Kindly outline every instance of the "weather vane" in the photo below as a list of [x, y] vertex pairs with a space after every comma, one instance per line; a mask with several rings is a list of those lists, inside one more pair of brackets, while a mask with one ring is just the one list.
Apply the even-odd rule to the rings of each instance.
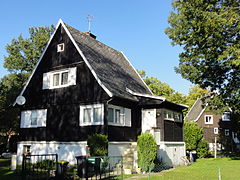
[[89, 15], [87, 15], [88, 25], [88, 32], [91, 32], [91, 23], [94, 17], [95, 16]]

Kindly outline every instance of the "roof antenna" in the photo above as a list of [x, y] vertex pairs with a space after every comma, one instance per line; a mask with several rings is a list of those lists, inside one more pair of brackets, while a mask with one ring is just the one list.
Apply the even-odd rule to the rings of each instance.
[[88, 31], [90, 34], [91, 30], [91, 23], [94, 17], [94, 16], [88, 14], [87, 16], [88, 24]]

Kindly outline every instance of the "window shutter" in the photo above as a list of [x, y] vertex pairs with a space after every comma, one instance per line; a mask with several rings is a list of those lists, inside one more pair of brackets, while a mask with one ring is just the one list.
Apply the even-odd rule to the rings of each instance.
[[69, 80], [69, 85], [76, 85], [76, 73], [77, 69], [75, 66], [74, 68], [70, 68], [69, 71], [69, 79], [68, 82]]
[[22, 111], [21, 114], [21, 123], [20, 127], [22, 128], [26, 128], [30, 126], [31, 122], [30, 121], [31, 111]]
[[51, 77], [50, 79], [51, 74], [49, 73], [43, 73], [43, 84], [42, 89], [49, 89], [50, 87], [50, 81]]
[[37, 121], [38, 126], [42, 127], [46, 127], [47, 113], [47, 109], [42, 109], [44, 110], [39, 110], [37, 111], [38, 121], [37, 119], [38, 123]]
[[127, 126], [131, 127], [131, 109], [125, 108], [124, 107], [125, 111], [125, 126]]

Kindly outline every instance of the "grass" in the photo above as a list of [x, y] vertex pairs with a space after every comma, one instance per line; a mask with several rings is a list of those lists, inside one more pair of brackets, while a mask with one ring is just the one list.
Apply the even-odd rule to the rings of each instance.
[[[160, 180], [162, 179], [167, 180], [171, 180], [175, 179], [180, 180], [217, 180], [219, 175], [218, 173], [220, 168], [221, 175], [221, 179], [224, 180], [235, 180], [240, 179], [240, 160], [238, 159], [224, 158], [215, 159], [211, 158], [209, 159], [200, 159], [198, 160], [190, 166], [185, 166], [179, 167], [173, 170], [167, 171], [161, 173], [156, 176], [151, 176], [150, 179], [153, 180], [153, 179]], [[138, 178], [142, 180], [148, 179], [149, 178]]]
[[11, 160], [9, 159], [0, 159], [0, 179], [3, 180], [18, 180], [22, 178], [16, 173], [14, 172], [16, 171], [11, 171], [10, 168]]

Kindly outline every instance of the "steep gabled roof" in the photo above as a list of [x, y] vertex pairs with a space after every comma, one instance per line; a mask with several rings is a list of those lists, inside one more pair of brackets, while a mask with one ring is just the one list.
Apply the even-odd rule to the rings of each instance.
[[[152, 95], [151, 91], [131, 64], [124, 55], [123, 53], [116, 50], [102, 43], [91, 37], [85, 33], [81, 32], [74, 28], [66, 24], [60, 19], [56, 27], [55, 31], [51, 37], [46, 47], [33, 71], [27, 82], [21, 92], [19, 96], [23, 95], [23, 94], [45, 53], [59, 26], [62, 25], [85, 62], [100, 85], [106, 92], [110, 97], [115, 96], [124, 98], [132, 100], [138, 100], [135, 96], [129, 93], [126, 89], [130, 89], [135, 92], [139, 93]], [[17, 104], [15, 100], [14, 105]]]
[[80, 50], [81, 50], [86, 59], [104, 86], [111, 92], [113, 96], [121, 97], [129, 99], [136, 100], [136, 97], [129, 93], [126, 89], [130, 89], [135, 92], [152, 95], [152, 93], [136, 71], [131, 64], [126, 58], [123, 53], [116, 50], [98, 41], [85, 33], [81, 32], [74, 28], [70, 26], [65, 24]]
[[200, 116], [204, 110], [205, 109], [203, 101], [199, 98], [198, 98], [193, 105], [187, 114], [186, 113], [185, 120], [192, 121], [197, 121]]

